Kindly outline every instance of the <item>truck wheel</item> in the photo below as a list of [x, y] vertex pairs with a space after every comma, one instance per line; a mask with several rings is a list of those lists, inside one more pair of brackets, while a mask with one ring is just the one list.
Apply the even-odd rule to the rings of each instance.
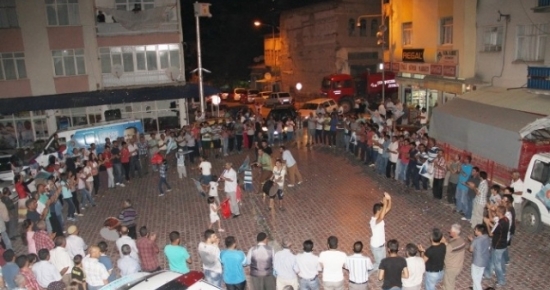
[[534, 205], [528, 205], [523, 208], [522, 215], [522, 226], [527, 232], [531, 233], [535, 233], [540, 231], [541, 225], [541, 220], [540, 215], [537, 209], [536, 209]]
[[351, 99], [345, 98], [347, 99], [341, 99], [339, 103], [339, 106], [342, 106], [344, 114], [350, 112], [353, 107], [353, 104]]

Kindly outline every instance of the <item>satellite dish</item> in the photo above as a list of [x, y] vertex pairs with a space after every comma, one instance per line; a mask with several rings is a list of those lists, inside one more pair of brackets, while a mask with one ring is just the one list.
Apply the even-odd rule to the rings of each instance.
[[268, 72], [264, 74], [264, 79], [268, 81], [272, 79], [272, 75]]
[[112, 74], [119, 79], [123, 75], [124, 71], [124, 69], [122, 65], [118, 64], [112, 66]]
[[177, 81], [180, 77], [181, 76], [181, 72], [179, 68], [175, 67], [169, 67], [165, 72], [169, 79], [173, 81]]

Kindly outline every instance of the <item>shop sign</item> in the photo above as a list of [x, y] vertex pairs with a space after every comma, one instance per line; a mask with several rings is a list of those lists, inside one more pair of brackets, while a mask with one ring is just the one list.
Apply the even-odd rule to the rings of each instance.
[[430, 64], [430, 74], [433, 75], [442, 75], [443, 67], [442, 65], [436, 65], [432, 64], [431, 66]]
[[436, 60], [437, 58], [437, 63], [443, 65], [458, 65], [458, 50], [438, 50], [437, 53]]
[[[394, 72], [401, 72], [408, 73], [429, 75], [451, 77], [457, 77], [458, 69], [458, 65], [445, 65], [435, 64], [413, 63], [407, 63], [401, 62], [399, 63], [392, 63], [391, 66]], [[389, 67], [389, 64], [386, 64], [386, 67]]]
[[424, 61], [424, 49], [403, 49], [402, 54], [402, 61], [405, 62], [410, 62], [423, 63]]
[[443, 76], [452, 77], [456, 77], [456, 66], [446, 65], [444, 65], [443, 68]]
[[395, 79], [395, 74], [391, 72], [386, 72], [384, 82], [382, 79], [382, 73], [371, 74], [367, 76], [367, 84], [368, 82], [367, 92], [368, 94], [379, 93], [382, 91], [382, 85], [385, 84], [385, 90], [390, 92], [395, 90], [399, 86]]

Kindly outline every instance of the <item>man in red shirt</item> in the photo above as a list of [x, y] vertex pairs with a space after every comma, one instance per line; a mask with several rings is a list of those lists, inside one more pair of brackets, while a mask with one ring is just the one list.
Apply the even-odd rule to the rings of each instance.
[[409, 144], [409, 139], [404, 139], [401, 135], [400, 139], [398, 151], [399, 156], [399, 160], [397, 165], [396, 176], [396, 180], [401, 181], [405, 183], [406, 181], [406, 174], [409, 162], [409, 152], [411, 148]]
[[366, 150], [365, 164], [368, 165], [374, 163], [373, 156], [373, 138], [374, 134], [375, 134], [373, 129], [371, 126], [367, 126], [366, 132], [367, 152]]
[[159, 249], [156, 243], [156, 234], [154, 233], [150, 234], [147, 228], [144, 226], [139, 229], [140, 237], [136, 243], [142, 271], [147, 272], [155, 272], [161, 270], [161, 267], [159, 266], [158, 257]]
[[128, 144], [124, 141], [122, 143], [122, 147], [120, 155], [120, 161], [121, 161], [125, 176], [127, 182], [129, 183], [130, 179], [130, 160], [131, 154], [128, 148]]

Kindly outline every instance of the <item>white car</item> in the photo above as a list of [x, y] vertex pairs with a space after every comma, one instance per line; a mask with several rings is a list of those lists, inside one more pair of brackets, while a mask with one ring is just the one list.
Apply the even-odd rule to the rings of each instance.
[[160, 271], [154, 273], [144, 272], [140, 272], [120, 278], [99, 289], [102, 290], [155, 290], [159, 289], [166, 290], [217, 290], [222, 289], [203, 281], [204, 276], [203, 273], [196, 271], [192, 271], [186, 274], [182, 274], [170, 271]]
[[329, 98], [318, 98], [320, 99], [315, 99], [307, 102], [303, 104], [302, 109], [301, 107], [298, 111], [302, 119], [307, 119], [310, 115], [312, 112], [314, 116], [316, 115], [316, 111], [320, 108], [324, 108], [325, 112], [330, 113], [334, 110], [338, 110], [338, 106], [335, 101]]
[[269, 99], [270, 95], [271, 95], [272, 91], [264, 91], [260, 92], [260, 97], [265, 100]]
[[246, 97], [247, 93], [248, 93], [247, 89], [241, 88], [235, 88], [232, 95], [232, 100], [235, 101], [240, 101], [242, 97], [243, 98]]

